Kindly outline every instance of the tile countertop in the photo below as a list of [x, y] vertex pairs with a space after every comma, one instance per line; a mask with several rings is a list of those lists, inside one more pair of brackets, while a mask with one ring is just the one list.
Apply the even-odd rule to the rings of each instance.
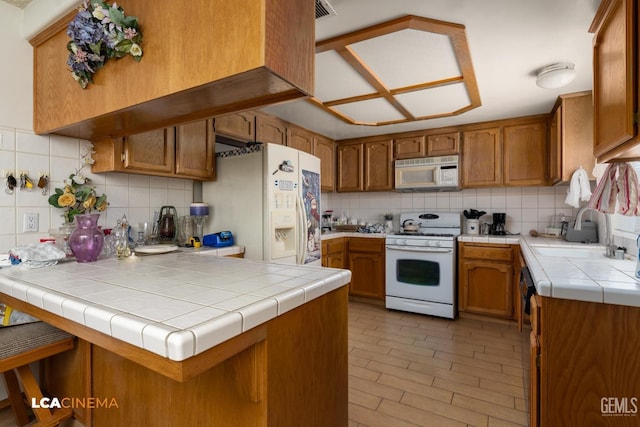
[[[623, 260], [611, 259], [604, 256], [605, 250], [603, 245], [587, 245], [579, 243], [571, 243], [564, 240], [526, 236], [522, 236], [520, 240], [520, 247], [535, 284], [538, 293], [542, 296], [640, 307], [640, 282], [634, 278], [635, 264], [635, 259], [627, 259]], [[536, 250], [538, 248], [550, 248], [551, 253], [542, 255]]]
[[475, 243], [484, 243], [507, 244], [519, 244], [521, 235], [506, 235], [502, 236], [492, 235], [475, 235], [463, 234], [458, 237], [458, 242]]
[[199, 248], [179, 247], [178, 251], [201, 255], [222, 256], [227, 256], [234, 255], [243, 254], [245, 250], [244, 246], [232, 245], [233, 246], [221, 247], [219, 248], [206, 246], [202, 246]]
[[321, 235], [321, 241], [337, 238], [344, 237], [354, 237], [375, 238], [385, 238], [387, 234], [381, 233], [372, 233], [350, 232], [344, 232], [333, 231], [327, 232]]
[[136, 257], [139, 261], [106, 259], [91, 263], [63, 262], [51, 267], [36, 269], [13, 267], [0, 269], [0, 292], [26, 302], [60, 316], [172, 360], [180, 361], [202, 352], [307, 302], [341, 287], [350, 281], [351, 272], [346, 270], [272, 263], [235, 258], [202, 256], [209, 253], [202, 251], [198, 256], [180, 252]]

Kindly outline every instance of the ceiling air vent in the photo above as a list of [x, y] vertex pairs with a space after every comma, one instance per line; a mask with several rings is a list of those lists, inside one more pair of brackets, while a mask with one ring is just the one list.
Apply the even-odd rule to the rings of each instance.
[[315, 0], [315, 18], [320, 19], [325, 18], [331, 16], [336, 16], [337, 14], [334, 9], [329, 3], [328, 1], [324, 0]]

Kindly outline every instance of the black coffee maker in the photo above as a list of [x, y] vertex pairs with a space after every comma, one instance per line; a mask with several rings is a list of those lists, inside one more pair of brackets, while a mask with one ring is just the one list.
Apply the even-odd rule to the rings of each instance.
[[505, 227], [506, 219], [506, 213], [493, 213], [493, 223], [491, 229], [491, 235], [505, 235], [506, 233]]

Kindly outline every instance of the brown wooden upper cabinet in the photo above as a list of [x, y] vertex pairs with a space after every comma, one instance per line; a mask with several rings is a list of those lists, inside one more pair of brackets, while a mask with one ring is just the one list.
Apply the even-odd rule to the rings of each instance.
[[407, 159], [425, 157], [427, 154], [425, 137], [424, 135], [399, 138], [394, 140], [395, 159]]
[[474, 130], [470, 130], [463, 132], [461, 171], [462, 186], [465, 188], [486, 187], [496, 187], [502, 185], [502, 148], [501, 131], [500, 127], [494, 127], [492, 128]]
[[[131, 171], [146, 171], [170, 174], [174, 173], [175, 155], [175, 128], [165, 128], [131, 135], [122, 139], [121, 163], [117, 164], [116, 168], [120, 167], [124, 170]], [[92, 172], [100, 172], [101, 165], [97, 158], [95, 163], [92, 168]], [[117, 153], [114, 152], [114, 158], [118, 158]], [[98, 157], [98, 151], [95, 156]]]
[[448, 132], [450, 133], [433, 134], [427, 136], [427, 156], [442, 156], [459, 154], [460, 150], [459, 146], [460, 144], [460, 136], [459, 132]]
[[505, 186], [521, 186], [544, 185], [547, 178], [547, 125], [545, 121], [503, 127], [503, 148], [504, 170], [503, 182]]
[[319, 158], [321, 162], [321, 191], [326, 191], [331, 192], [335, 190], [335, 145], [334, 141], [328, 138], [317, 135], [315, 135], [313, 140], [314, 146], [313, 152], [315, 156]]
[[196, 180], [215, 180], [215, 138], [211, 119], [177, 126], [175, 130], [176, 134], [176, 145], [175, 149], [176, 163], [176, 175], [181, 176], [190, 177]]
[[373, 141], [364, 143], [364, 174], [365, 172], [364, 187], [364, 191], [389, 191], [393, 189], [393, 181], [394, 177], [393, 168], [393, 140], [383, 140], [381, 141]]
[[215, 179], [215, 144], [212, 119], [135, 134], [121, 138], [109, 138], [94, 142], [95, 153], [94, 158], [95, 162], [92, 166], [92, 172], [96, 173], [105, 172], [122, 172], [182, 178], [204, 181]]
[[249, 112], [242, 112], [216, 117], [214, 123], [215, 133], [239, 140], [248, 142], [252, 142], [256, 140], [255, 135], [255, 115]]
[[258, 113], [260, 114], [256, 114], [256, 142], [271, 143], [282, 145], [287, 145], [287, 127], [284, 121], [276, 117]]
[[289, 125], [286, 130], [287, 134], [286, 138], [287, 146], [291, 147], [310, 154], [314, 154], [313, 134], [305, 129], [295, 126]]
[[638, 100], [640, 96], [638, 53], [639, 46], [638, 35], [638, 23], [640, 10], [635, 0], [602, 0], [589, 31], [594, 33], [593, 52], [594, 79], [593, 83], [594, 125], [593, 151], [599, 162], [609, 161], [615, 158], [626, 159], [640, 159], [640, 149], [637, 119], [636, 119]]
[[393, 189], [393, 139], [375, 141], [371, 141], [338, 145], [337, 150], [337, 192], [370, 191], [389, 191]]
[[338, 145], [336, 149], [337, 163], [336, 175], [337, 185], [337, 192], [359, 192], [364, 191], [363, 179], [364, 157], [364, 145], [361, 143], [358, 144]]
[[559, 96], [550, 117], [549, 126], [549, 171], [548, 184], [552, 185], [557, 183], [570, 181], [573, 173], [581, 167], [586, 171], [590, 180], [596, 179], [591, 174], [596, 161], [592, 148], [593, 140], [593, 108], [591, 91]]
[[407, 159], [424, 157], [429, 156], [438, 156], [459, 154], [459, 131], [445, 133], [421, 135], [398, 138], [394, 140], [395, 159]]
[[[157, 2], [149, 0], [131, 0], [126, 3], [130, 13], [144, 19], [145, 55], [142, 61], [125, 60], [109, 62], [94, 77], [95, 84], [83, 91], [70, 74], [64, 57], [68, 40], [65, 29], [76, 14], [74, 10], [30, 40], [34, 50], [34, 129], [37, 134], [52, 133], [95, 141], [106, 138], [126, 136], [161, 127], [167, 123], [186, 123], [307, 96], [313, 92], [315, 43], [313, 2], [294, 0], [245, 2], [241, 8], [236, 3], [223, 0], [193, 1], [187, 9], [179, 2], [167, 2], [159, 8]], [[203, 52], [196, 55], [185, 55], [185, 46], [192, 52]], [[215, 66], [210, 65], [215, 57]]]

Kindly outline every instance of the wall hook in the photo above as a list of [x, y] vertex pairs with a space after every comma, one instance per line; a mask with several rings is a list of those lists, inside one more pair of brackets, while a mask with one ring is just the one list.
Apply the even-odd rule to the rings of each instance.
[[39, 178], [37, 185], [42, 191], [42, 195], [46, 195], [47, 194], [48, 186], [48, 175], [45, 174], [41, 174]]
[[17, 184], [16, 178], [14, 177], [12, 173], [8, 173], [6, 177], [6, 186], [5, 193], [8, 194], [13, 194], [15, 188]]

